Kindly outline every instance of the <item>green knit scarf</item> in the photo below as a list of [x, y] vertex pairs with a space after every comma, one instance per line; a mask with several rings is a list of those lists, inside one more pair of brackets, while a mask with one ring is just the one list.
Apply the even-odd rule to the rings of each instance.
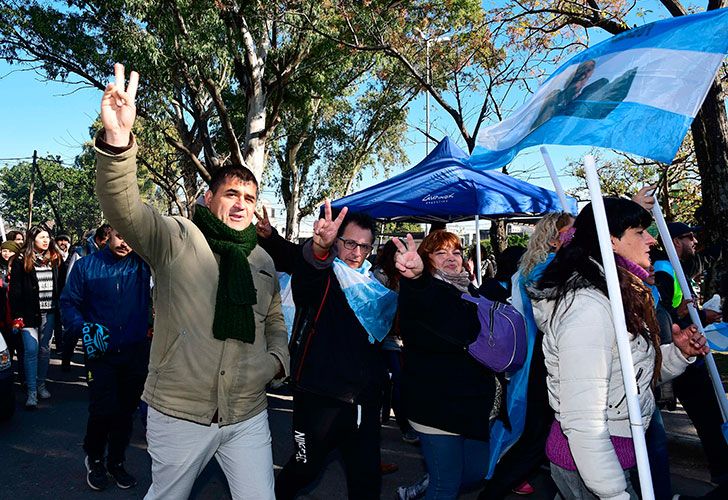
[[213, 326], [213, 334], [216, 339], [223, 340], [230, 338], [253, 344], [255, 337], [255, 321], [252, 306], [257, 303], [257, 293], [254, 285], [249, 263], [247, 258], [257, 244], [255, 226], [251, 224], [246, 229], [238, 231], [229, 227], [211, 213], [208, 208], [198, 205], [192, 220], [204, 235], [212, 251], [220, 256], [219, 277]]

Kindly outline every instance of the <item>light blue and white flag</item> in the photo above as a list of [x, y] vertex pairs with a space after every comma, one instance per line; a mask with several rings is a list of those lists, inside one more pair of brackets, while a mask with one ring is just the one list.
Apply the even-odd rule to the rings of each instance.
[[728, 353], [728, 323], [722, 322], [717, 323], [713, 323], [703, 329], [710, 349], [715, 352]]
[[280, 289], [281, 307], [288, 334], [289, 342], [292, 335], [292, 330], [295, 317], [295, 304], [293, 300], [291, 281], [291, 275], [283, 272], [279, 272], [277, 273], [280, 285]]
[[368, 334], [370, 343], [383, 340], [390, 330], [393, 322], [397, 307], [397, 293], [387, 288], [373, 277], [370, 272], [371, 264], [367, 259], [359, 269], [352, 269], [338, 257], [334, 259], [333, 266], [334, 273], [342, 289], [349, 305], [357, 318]]
[[487, 169], [499, 168], [510, 162], [520, 150], [530, 146], [545, 144], [596, 146], [616, 149], [667, 163], [672, 161], [701, 105], [728, 50], [728, 8], [673, 18], [645, 25], [615, 36], [576, 55], [554, 73], [523, 106], [502, 122], [483, 129], [478, 135], [477, 144], [469, 161], [473, 167]]

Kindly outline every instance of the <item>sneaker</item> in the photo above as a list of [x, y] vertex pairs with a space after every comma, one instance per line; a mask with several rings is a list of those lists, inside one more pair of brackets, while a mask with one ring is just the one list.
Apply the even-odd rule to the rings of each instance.
[[46, 388], [45, 384], [41, 385], [39, 385], [37, 391], [37, 396], [41, 399], [48, 399], [51, 397], [51, 393]]
[[512, 490], [514, 494], [521, 495], [530, 495], [534, 493], [535, 489], [527, 480], [520, 485]]
[[25, 408], [28, 410], [33, 410], [37, 408], [38, 401], [37, 394], [34, 390], [33, 392], [28, 392], [27, 399], [25, 404]]
[[107, 471], [102, 460], [90, 460], [88, 456], [85, 459], [85, 464], [87, 471], [87, 483], [91, 489], [98, 491], [102, 491], [108, 486], [109, 482]]
[[406, 487], [401, 486], [396, 489], [396, 500], [415, 500], [425, 495], [429, 482], [429, 474], [425, 474], [417, 483]]
[[117, 486], [122, 489], [127, 489], [132, 487], [137, 484], [137, 480], [124, 469], [123, 462], [115, 465], [108, 464], [108, 470], [109, 474], [113, 477], [116, 482]]
[[419, 444], [420, 440], [415, 431], [410, 429], [411, 430], [405, 431], [402, 435], [402, 439], [405, 443], [412, 444], [414, 445]]

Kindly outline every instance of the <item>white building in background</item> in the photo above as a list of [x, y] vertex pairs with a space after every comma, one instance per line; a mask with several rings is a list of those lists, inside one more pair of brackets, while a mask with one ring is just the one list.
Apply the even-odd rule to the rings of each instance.
[[[285, 206], [279, 198], [276, 193], [263, 191], [260, 196], [259, 205], [265, 207], [271, 224], [281, 235], [285, 235], [286, 219], [286, 210]], [[313, 233], [313, 224], [316, 218], [312, 216], [308, 216], [303, 218], [300, 223], [298, 237], [299, 241], [312, 237]]]
[[[476, 237], [475, 220], [447, 224], [447, 230], [460, 236], [464, 246], [470, 246], [476, 242]], [[520, 235], [525, 234], [530, 236], [533, 232], [533, 225], [513, 222], [508, 222], [506, 229], [508, 235]], [[490, 237], [489, 233], [491, 225], [491, 220], [480, 220], [479, 225], [481, 241], [489, 241]]]

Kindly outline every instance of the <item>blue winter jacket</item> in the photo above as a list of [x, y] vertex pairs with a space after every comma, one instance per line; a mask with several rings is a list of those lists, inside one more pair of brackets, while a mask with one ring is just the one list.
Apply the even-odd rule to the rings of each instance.
[[146, 338], [150, 321], [150, 281], [151, 273], [147, 264], [134, 252], [122, 259], [116, 258], [109, 248], [105, 248], [78, 260], [75, 264], [68, 278], [60, 298], [61, 314], [64, 327], [70, 332], [79, 333], [84, 322], [99, 323], [110, 330], [110, 349], [114, 350], [123, 346], [139, 342]]

